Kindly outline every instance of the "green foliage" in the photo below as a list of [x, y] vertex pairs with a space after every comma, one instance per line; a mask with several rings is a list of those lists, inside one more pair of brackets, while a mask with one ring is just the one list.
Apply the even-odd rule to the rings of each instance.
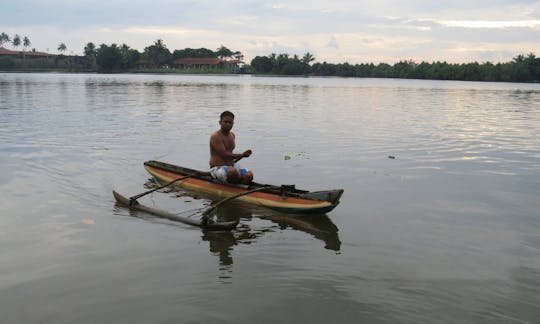
[[326, 62], [321, 63], [315, 63], [312, 67], [312, 72], [314, 75], [327, 76], [332, 76], [336, 75], [336, 66], [332, 64], [329, 64]]
[[224, 59], [225, 58], [229, 58], [233, 56], [235, 54], [231, 50], [226, 47], [222, 45], [216, 50], [217, 57]]
[[31, 45], [31, 41], [30, 40], [26, 35], [23, 39], [23, 47], [26, 48], [30, 46]]
[[235, 51], [232, 55], [236, 60], [243, 61], [244, 57], [244, 55], [239, 51]]
[[88, 69], [94, 70], [97, 68], [96, 59], [96, 48], [94, 44], [95, 43], [89, 42], [84, 48], [84, 59], [85, 57], [84, 67]]
[[[331, 64], [325, 62], [321, 63], [315, 63], [311, 68], [311, 74], [319, 76], [362, 77], [391, 78], [424, 79], [479, 81], [531, 82], [540, 82], [540, 58], [536, 57], [533, 53], [526, 55], [519, 55], [510, 62], [494, 64], [490, 62], [482, 63], [474, 62], [470, 63], [454, 64], [439, 61], [431, 63], [424, 62], [418, 63], [411, 60], [407, 61], [401, 61], [393, 65], [382, 63], [377, 65], [373, 64], [361, 64], [351, 65], [347, 63]], [[284, 71], [274, 68], [273, 72], [279, 74]], [[255, 66], [256, 71], [260, 73], [265, 73], [258, 70]]]
[[265, 56], [256, 56], [251, 62], [251, 67], [255, 69], [258, 73], [269, 73], [272, 71], [273, 67], [273, 62], [269, 57]]
[[315, 58], [311, 53], [307, 52], [307, 54], [306, 52], [302, 58], [302, 62], [309, 65], [311, 62], [315, 60]]
[[186, 48], [182, 50], [175, 50], [172, 55], [172, 60], [174, 60], [182, 58], [216, 58], [219, 56], [215, 52], [209, 49], [205, 48], [192, 49], [190, 48]]
[[3, 44], [5, 44], [10, 42], [10, 38], [9, 35], [3, 32], [0, 35], [0, 47], [3, 47]]
[[21, 39], [19, 35], [17, 34], [13, 37], [12, 44], [15, 48], [17, 48], [21, 45]]
[[149, 46], [144, 49], [143, 58], [149, 62], [152, 67], [162, 67], [169, 62], [171, 58], [171, 54], [161, 39], [158, 39], [153, 45]]
[[110, 47], [102, 43], [96, 53], [96, 62], [98, 71], [103, 72], [115, 72], [120, 70], [122, 66], [122, 54], [121, 50], [117, 45], [113, 43]]
[[131, 48], [125, 44], [124, 44], [120, 47], [121, 59], [121, 68], [125, 70], [128, 69], [134, 68], [136, 66], [136, 62], [140, 59], [141, 55], [137, 50]]
[[287, 54], [272, 54], [266, 57], [260, 56], [255, 57], [251, 62], [251, 66], [257, 73], [269, 73], [285, 75], [299, 75], [308, 74], [311, 68], [307, 62], [309, 63], [312, 56], [305, 54], [302, 60], [295, 54], [292, 58]]
[[[125, 44], [119, 46], [113, 43], [112, 45], [108, 46], [105, 44], [101, 44], [97, 50], [95, 56], [97, 68], [99, 72], [118, 72], [128, 70], [134, 68], [141, 55], [137, 50], [131, 48]], [[89, 56], [91, 56], [91, 51], [88, 52]], [[87, 45], [88, 48], [92, 47]]]
[[60, 43], [57, 48], [58, 51], [62, 53], [63, 53], [67, 50], [67, 46], [63, 43]]
[[84, 47], [84, 55], [87, 57], [91, 57], [96, 55], [96, 48], [94, 43], [90, 42]]

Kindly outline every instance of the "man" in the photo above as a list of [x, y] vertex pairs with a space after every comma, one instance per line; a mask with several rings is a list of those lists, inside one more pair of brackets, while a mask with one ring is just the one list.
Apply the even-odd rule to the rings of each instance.
[[253, 179], [253, 173], [249, 170], [240, 167], [236, 162], [244, 157], [248, 157], [252, 154], [252, 150], [247, 150], [241, 154], [232, 153], [235, 148], [235, 134], [231, 132], [234, 122], [234, 114], [229, 111], [224, 111], [220, 116], [220, 129], [211, 135], [210, 142], [210, 173], [215, 178], [225, 182], [235, 183], [250, 184]]

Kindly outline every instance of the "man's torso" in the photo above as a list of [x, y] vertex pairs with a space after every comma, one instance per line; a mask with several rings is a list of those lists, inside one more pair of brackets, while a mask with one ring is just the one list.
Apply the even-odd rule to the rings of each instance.
[[[222, 143], [225, 148], [226, 152], [233, 152], [235, 145], [235, 135], [231, 132], [227, 135], [223, 134], [220, 130], [212, 134], [211, 144], [213, 139], [217, 142]], [[234, 165], [234, 159], [223, 156], [219, 154], [213, 146], [212, 143], [210, 146], [210, 167], [221, 166], [230, 166]]]

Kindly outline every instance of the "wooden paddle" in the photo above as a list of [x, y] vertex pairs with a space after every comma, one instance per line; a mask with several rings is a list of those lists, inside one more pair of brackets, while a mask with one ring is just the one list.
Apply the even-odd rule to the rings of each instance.
[[134, 204], [138, 198], [142, 197], [153, 192], [164, 188], [179, 181], [190, 178], [200, 175], [202, 175], [205, 173], [201, 173], [199, 174], [194, 174], [181, 177], [173, 180], [164, 185], [158, 187], [142, 193], [131, 197], [129, 199], [129, 204], [130, 206]]

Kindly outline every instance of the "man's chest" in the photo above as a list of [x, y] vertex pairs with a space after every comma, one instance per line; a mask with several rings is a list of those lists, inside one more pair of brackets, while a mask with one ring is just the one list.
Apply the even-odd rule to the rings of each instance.
[[231, 151], [235, 148], [235, 144], [234, 137], [230, 136], [224, 137], [223, 138], [223, 143], [226, 149]]

